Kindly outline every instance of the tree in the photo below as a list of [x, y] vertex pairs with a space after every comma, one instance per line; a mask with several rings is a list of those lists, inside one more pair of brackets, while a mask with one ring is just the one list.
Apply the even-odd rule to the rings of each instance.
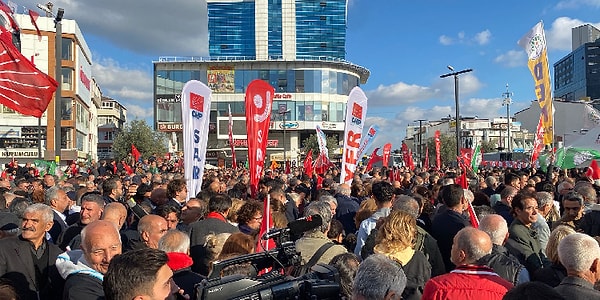
[[[456, 143], [455, 136], [442, 134], [440, 136], [440, 149], [441, 165], [448, 165], [452, 163], [455, 163], [457, 159], [456, 154]], [[430, 165], [435, 166], [436, 155], [435, 150], [435, 143], [434, 138], [429, 138], [427, 141], [429, 156]]]
[[[316, 134], [311, 134], [309, 137], [302, 141], [302, 146], [304, 149], [304, 153], [308, 153], [311, 148], [314, 156], [320, 152]], [[326, 139], [326, 146], [329, 152], [331, 159], [331, 154], [334, 150], [338, 148], [339, 146], [338, 142], [336, 138], [332, 136], [327, 136]]]
[[491, 139], [487, 141], [481, 141], [481, 149], [482, 153], [486, 153], [495, 152], [497, 151], [497, 140], [493, 139]]
[[147, 158], [151, 156], [158, 156], [162, 157], [167, 151], [167, 138], [165, 134], [160, 132], [156, 132], [143, 120], [134, 120], [127, 123], [121, 132], [116, 135], [112, 149], [116, 159], [119, 160], [126, 158], [131, 151], [131, 146], [133, 143], [140, 153], [142, 158]]

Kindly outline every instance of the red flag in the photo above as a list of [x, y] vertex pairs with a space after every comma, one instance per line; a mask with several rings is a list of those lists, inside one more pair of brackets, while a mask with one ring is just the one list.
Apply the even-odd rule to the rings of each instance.
[[136, 162], [139, 161], [141, 154], [135, 146], [134, 144], [131, 144], [131, 152], [132, 156]]
[[306, 156], [304, 163], [304, 169], [305, 173], [309, 176], [312, 176], [313, 172], [313, 166], [312, 153], [312, 149], [310, 149]]
[[[17, 39], [13, 41], [13, 37], [20, 37], [20, 29], [13, 15], [13, 11], [10, 7], [0, 0], [0, 19], [3, 22], [0, 22], [0, 40], [4, 40], [8, 44], [15, 46], [21, 42]], [[21, 49], [16, 49], [19, 51]]]
[[264, 234], [268, 233], [269, 230], [273, 228], [272, 214], [270, 208], [270, 195], [267, 195], [267, 197], [264, 201], [263, 206], [263, 218], [260, 229], [257, 241], [257, 244], [255, 252], [259, 252], [271, 250], [276, 248], [275, 241], [274, 243], [273, 239], [263, 240], [262, 237]]
[[285, 174], [290, 174], [291, 170], [290, 161], [288, 160], [286, 160], [285, 165]]
[[456, 184], [460, 185], [463, 189], [467, 189], [468, 187], [468, 183], [466, 175], [466, 171], [465, 169], [461, 167], [461, 174], [456, 180]]
[[36, 30], [37, 36], [38, 34], [38, 40], [41, 40], [42, 34], [41, 36], [41, 32], [37, 24], [37, 20], [39, 16], [40, 15], [36, 12], [32, 10], [29, 10], [29, 14], [31, 22], [34, 26]]
[[471, 163], [473, 152], [475, 150], [468, 148], [461, 148], [461, 156], [457, 158], [457, 160], [460, 166], [460, 168], [471, 169]]
[[597, 161], [594, 158], [590, 164], [586, 172], [586, 176], [594, 180], [600, 179], [600, 168], [598, 165]]
[[531, 159], [531, 165], [533, 166], [535, 163], [540, 153], [543, 149], [544, 147], [543, 138], [544, 136], [543, 117], [541, 114], [540, 117], [537, 127], [536, 131], [536, 135], [534, 141], [533, 149]]
[[383, 166], [387, 167], [389, 162], [389, 156], [390, 158], [392, 144], [390, 143], [386, 143], [383, 148], [383, 158], [382, 156], [383, 162]]
[[248, 156], [250, 175], [250, 184], [252, 197], [256, 197], [258, 189], [258, 183], [264, 170], [264, 166], [269, 127], [270, 123], [270, 118], [274, 92], [274, 88], [266, 82], [261, 80], [254, 80], [248, 85], [245, 98], [246, 118], [246, 129], [248, 140]]
[[374, 164], [378, 162], [383, 160], [383, 157], [378, 155], [377, 153], [380, 148], [376, 148], [372, 153], [370, 158], [367, 164], [366, 170], [367, 172], [371, 170], [373, 165]]
[[414, 170], [415, 168], [415, 166], [413, 158], [412, 150], [409, 149], [408, 152], [408, 166], [410, 170]]
[[46, 109], [58, 85], [56, 81], [36, 68], [31, 61], [26, 58], [11, 44], [0, 38], [0, 103], [22, 114], [40, 118]]
[[428, 147], [426, 147], [425, 152], [425, 157], [424, 168], [427, 169], [429, 168], [429, 156]]
[[479, 224], [479, 221], [473, 207], [471, 202], [469, 200], [468, 203], [468, 210], [469, 214], [470, 222], [473, 228], [478, 228]]
[[130, 166], [124, 161], [122, 163], [124, 168], [128, 175], [130, 175], [134, 173], [134, 172]]
[[435, 143], [436, 159], [436, 168], [437, 170], [441, 170], [441, 146], [440, 131], [436, 129], [434, 139], [435, 139]]
[[314, 161], [313, 166], [314, 171], [318, 174], [323, 174], [327, 172], [327, 171], [333, 164], [328, 158], [326, 154], [321, 152], [317, 157], [318, 158]]

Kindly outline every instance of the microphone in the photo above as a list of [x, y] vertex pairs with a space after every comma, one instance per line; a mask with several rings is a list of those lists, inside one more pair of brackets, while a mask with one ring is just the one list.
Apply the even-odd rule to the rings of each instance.
[[291, 236], [298, 236], [303, 233], [310, 230], [317, 228], [323, 225], [323, 218], [319, 215], [312, 215], [300, 218], [289, 223], [288, 224], [287, 228], [272, 230], [262, 236], [262, 240], [267, 240], [278, 236], [284, 233], [289, 232]]

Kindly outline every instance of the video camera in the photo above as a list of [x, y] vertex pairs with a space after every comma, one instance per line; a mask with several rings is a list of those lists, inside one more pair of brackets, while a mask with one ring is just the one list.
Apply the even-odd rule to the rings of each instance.
[[[264, 240], [275, 239], [277, 248], [273, 250], [250, 254], [215, 262], [211, 273], [208, 278], [195, 286], [197, 300], [209, 299], [213, 300], [228, 299], [339, 299], [339, 292], [340, 288], [338, 271], [333, 266], [319, 264], [312, 267], [311, 272], [296, 278], [286, 275], [285, 270], [291, 267], [298, 267], [301, 262], [300, 253], [296, 251], [295, 244], [291, 237], [297, 236], [306, 231], [316, 228], [324, 224], [320, 215], [312, 215], [289, 223], [287, 228], [274, 230], [267, 233], [261, 238]], [[220, 277], [222, 271], [229, 266], [248, 263], [252, 266], [253, 270], [251, 276], [233, 275]], [[259, 270], [271, 269], [271, 271], [261, 276]]]

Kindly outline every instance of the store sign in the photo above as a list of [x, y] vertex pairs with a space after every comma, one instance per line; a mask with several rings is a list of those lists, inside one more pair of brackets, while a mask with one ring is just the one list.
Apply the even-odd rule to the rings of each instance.
[[0, 138], [17, 138], [21, 137], [21, 132], [20, 128], [14, 127], [4, 126], [0, 126]]
[[297, 122], [286, 122], [285, 124], [282, 122], [279, 123], [279, 128], [282, 129], [290, 130], [291, 129], [298, 129], [299, 127], [299, 123]]
[[1, 149], [0, 152], [0, 158], [33, 158], [38, 157], [38, 152], [37, 150], [25, 149], [20, 149], [17, 148], [13, 149]]
[[[236, 147], [243, 147], [247, 148], [248, 146], [248, 140], [246, 139], [234, 139], [233, 142], [233, 146]], [[277, 147], [279, 141], [277, 140], [267, 140], [267, 147]]]
[[158, 126], [158, 130], [164, 132], [181, 132], [183, 129], [183, 124], [181, 123], [159, 123]]
[[273, 98], [276, 100], [281, 99], [292, 99], [292, 95], [290, 94], [286, 94], [276, 93]]
[[337, 124], [335, 123], [327, 122], [323, 121], [321, 125], [322, 129], [337, 129]]

